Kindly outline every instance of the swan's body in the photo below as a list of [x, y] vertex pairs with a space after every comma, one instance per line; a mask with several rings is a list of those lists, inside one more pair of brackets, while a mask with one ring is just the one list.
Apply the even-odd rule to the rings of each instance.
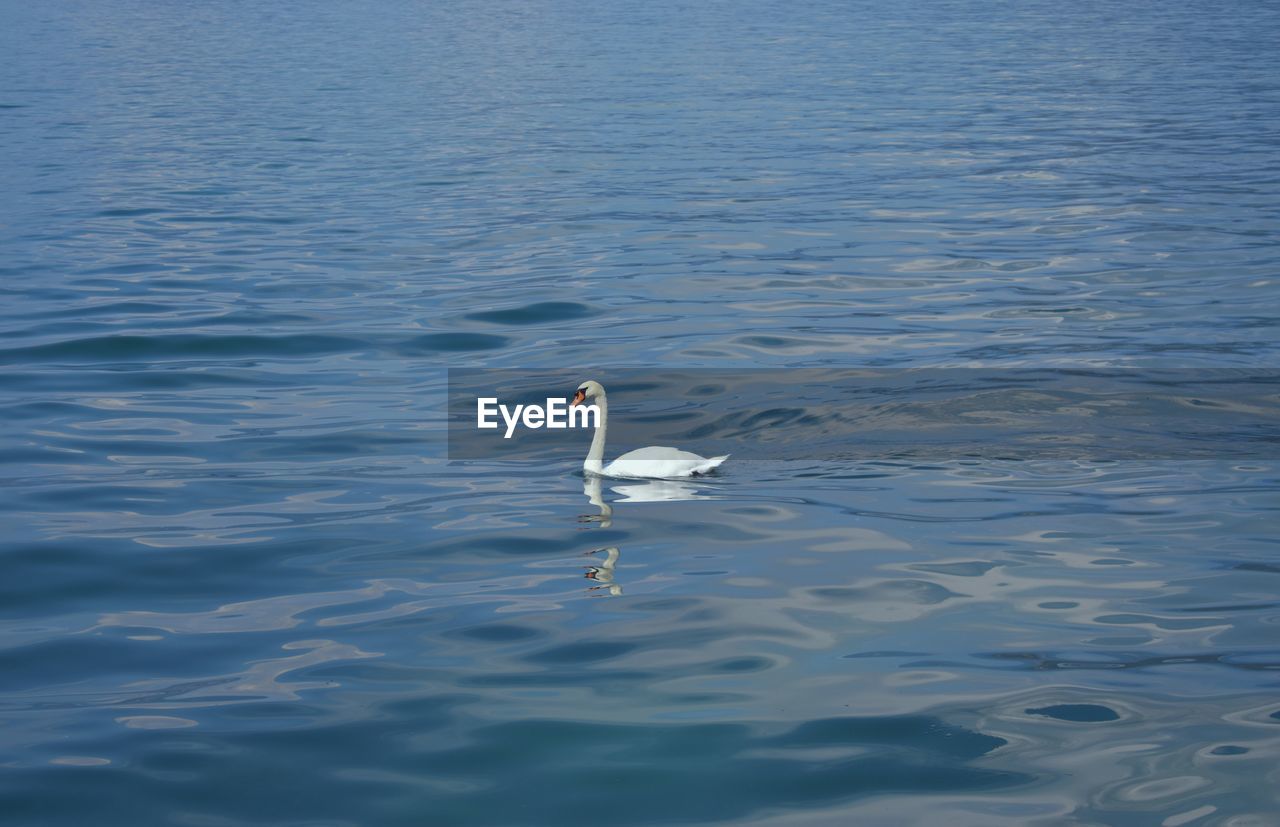
[[602, 473], [606, 476], [621, 478], [677, 478], [707, 473], [721, 464], [728, 456], [708, 458], [689, 452], [669, 447], [659, 447], [653, 446], [630, 451], [620, 456], [603, 468]]
[[572, 404], [576, 406], [592, 398], [599, 410], [599, 418], [589, 452], [583, 464], [584, 473], [620, 478], [678, 478], [707, 473], [719, 466], [729, 455], [709, 458], [670, 447], [647, 447], [625, 453], [606, 466], [603, 462], [608, 413], [607, 398], [603, 388], [598, 382], [588, 381], [580, 386], [574, 396]]

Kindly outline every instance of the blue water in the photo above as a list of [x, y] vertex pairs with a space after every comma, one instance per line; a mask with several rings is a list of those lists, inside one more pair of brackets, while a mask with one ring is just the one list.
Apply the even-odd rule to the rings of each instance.
[[1280, 5], [1256, 2], [656, 2], [87, 3], [0, 4], [0, 514], [0, 816], [12, 825], [948, 825], [1276, 825], [1280, 722], [1280, 552], [1275, 548], [1280, 468], [1274, 461], [730, 460], [716, 477], [690, 484], [609, 482], [594, 492], [575, 463], [446, 460], [446, 368], [579, 368], [607, 384], [610, 367], [1276, 367], [1280, 208]]

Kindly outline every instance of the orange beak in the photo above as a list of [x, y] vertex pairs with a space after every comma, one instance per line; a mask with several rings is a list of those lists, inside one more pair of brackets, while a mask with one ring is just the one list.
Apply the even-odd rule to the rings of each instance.
[[580, 404], [582, 404], [585, 398], [585, 394], [582, 390], [578, 390], [575, 394], [569, 407], [574, 407]]

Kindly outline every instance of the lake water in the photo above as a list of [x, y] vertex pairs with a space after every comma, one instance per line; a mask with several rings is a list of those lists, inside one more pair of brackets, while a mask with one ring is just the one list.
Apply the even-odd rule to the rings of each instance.
[[[448, 368], [578, 370], [608, 385], [610, 369], [872, 368], [1275, 369], [1279, 361], [1280, 6], [1272, 3], [734, 2], [64, 3], [0, 6], [0, 484], [0, 817], [11, 825], [831, 825], [1133, 825], [1255, 827], [1280, 824], [1280, 564], [1276, 456], [1204, 458], [741, 457], [696, 483], [586, 481], [573, 458], [505, 463], [446, 456]], [[655, 401], [617, 393], [614, 416]]]

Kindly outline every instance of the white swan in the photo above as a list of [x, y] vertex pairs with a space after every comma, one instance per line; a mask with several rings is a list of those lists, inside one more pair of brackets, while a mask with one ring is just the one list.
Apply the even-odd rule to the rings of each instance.
[[728, 456], [705, 458], [696, 454], [668, 447], [647, 447], [628, 452], [620, 456], [607, 466], [602, 465], [606, 437], [608, 409], [605, 389], [596, 381], [585, 381], [576, 391], [570, 407], [582, 404], [587, 400], [593, 400], [599, 410], [599, 419], [589, 451], [583, 465], [584, 473], [623, 478], [678, 478], [707, 473], [719, 466]]

